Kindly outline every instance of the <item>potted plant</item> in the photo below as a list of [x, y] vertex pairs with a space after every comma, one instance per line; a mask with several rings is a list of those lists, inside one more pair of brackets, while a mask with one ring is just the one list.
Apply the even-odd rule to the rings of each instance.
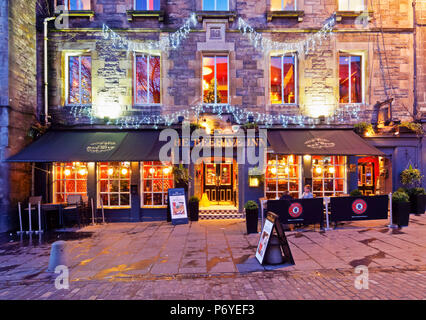
[[244, 207], [245, 208], [246, 222], [247, 232], [248, 234], [253, 233], [257, 233], [258, 221], [258, 213], [259, 209], [258, 205], [255, 201], [251, 200], [248, 200]]
[[398, 125], [398, 129], [400, 133], [414, 133], [420, 135], [424, 134], [423, 133], [423, 128], [421, 124], [419, 123], [407, 122], [403, 122]]
[[396, 224], [400, 227], [404, 226], [408, 226], [410, 209], [409, 197], [406, 192], [401, 191], [397, 191], [392, 194], [392, 223]]
[[184, 188], [186, 192], [188, 189], [188, 185], [191, 178], [189, 174], [189, 172], [188, 168], [184, 167], [183, 164], [179, 164], [179, 166], [174, 166], [173, 169], [173, 173], [175, 185], [176, 188]]
[[357, 134], [367, 136], [371, 136], [375, 134], [373, 127], [371, 123], [363, 122], [361, 122], [354, 125], [354, 129]]
[[198, 221], [199, 217], [199, 198], [196, 196], [192, 196], [189, 200], [189, 208], [190, 220], [193, 221]]
[[410, 213], [419, 214], [424, 214], [426, 206], [426, 192], [424, 188], [418, 187], [413, 187], [415, 188], [411, 188], [407, 189], [407, 194], [409, 195], [410, 203]]
[[411, 205], [410, 211], [411, 213], [420, 214], [425, 212], [426, 199], [425, 190], [420, 187], [421, 182], [423, 178], [419, 169], [414, 169], [411, 164], [408, 168], [402, 171], [400, 176], [401, 182], [406, 188], [406, 192], [409, 196], [410, 201]]
[[358, 189], [355, 189], [351, 191], [350, 194], [351, 197], [358, 197], [363, 196], [362, 192]]

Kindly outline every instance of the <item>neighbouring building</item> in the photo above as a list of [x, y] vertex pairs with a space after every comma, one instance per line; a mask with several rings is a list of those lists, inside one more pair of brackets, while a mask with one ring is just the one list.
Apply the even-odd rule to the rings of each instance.
[[[399, 125], [407, 122], [425, 126], [426, 112], [426, 60], [425, 43], [426, 1], [275, 0], [238, 2], [234, 0], [115, 0], [57, 0], [37, 2], [37, 35], [32, 20], [19, 21], [27, 43], [18, 43], [19, 51], [12, 51], [13, 35], [9, 30], [9, 60], [17, 59], [16, 65], [0, 66], [3, 79], [10, 79], [15, 67], [26, 75], [18, 78], [30, 87], [23, 95], [12, 82], [2, 93], [2, 129], [9, 133], [9, 140], [2, 142], [2, 160], [12, 155], [1, 174], [24, 175], [26, 193], [29, 194], [31, 175], [29, 164], [18, 167], [14, 162], [34, 163], [33, 195], [42, 195], [45, 203], [64, 203], [69, 195], [80, 194], [86, 199], [93, 199], [97, 209], [104, 208], [108, 221], [141, 221], [166, 219], [167, 190], [175, 186], [172, 164], [159, 162], [159, 136], [162, 129], [177, 128], [182, 143], [186, 138], [180, 130], [183, 119], [217, 134], [225, 145], [228, 137], [232, 144], [235, 131], [254, 127], [267, 130], [267, 166], [264, 176], [259, 174], [252, 165], [237, 163], [236, 151], [213, 164], [206, 154], [201, 163], [187, 165], [191, 178], [187, 194], [204, 198], [203, 216], [229, 217], [241, 214], [245, 201], [262, 198], [275, 199], [287, 190], [295, 197], [301, 196], [305, 184], [311, 184], [316, 197], [344, 195], [357, 188], [365, 194], [387, 194], [400, 187], [399, 173], [410, 165], [426, 172], [426, 147], [423, 133]], [[15, 215], [17, 197], [10, 199], [19, 182], [3, 177], [2, 196], [9, 215]], [[19, 96], [19, 115], [9, 114], [15, 108], [3, 98], [3, 92]], [[25, 134], [32, 124], [37, 140], [21, 152]], [[354, 134], [353, 126], [363, 122], [373, 125]], [[11, 125], [19, 124], [18, 135], [10, 138]], [[336, 21], [330, 34], [322, 26]], [[9, 1], [21, 5], [30, 6], [33, 2]], [[36, 88], [33, 84], [33, 71], [37, 68]], [[174, 48], [164, 50], [171, 38]], [[32, 123], [36, 109], [39, 124]], [[16, 19], [9, 19], [9, 24], [18, 23]], [[176, 33], [187, 21], [187, 27]], [[37, 50], [37, 67], [34, 59]]]

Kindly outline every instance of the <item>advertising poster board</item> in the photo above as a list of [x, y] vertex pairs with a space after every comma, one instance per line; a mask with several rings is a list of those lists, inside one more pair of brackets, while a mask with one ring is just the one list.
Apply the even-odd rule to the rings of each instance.
[[260, 264], [264, 263], [263, 262], [264, 257], [268, 244], [274, 226], [274, 222], [270, 221], [271, 220], [266, 219], [260, 237], [256, 252], [256, 257]]
[[331, 221], [335, 222], [340, 221], [352, 221], [367, 220], [388, 219], [388, 214], [389, 200], [387, 195], [383, 195], [379, 196], [346, 197], [333, 197], [330, 199], [331, 209]]
[[187, 206], [186, 205], [185, 192], [183, 188], [176, 188], [174, 189], [169, 189], [168, 191], [171, 220], [173, 225], [182, 224], [188, 224]]

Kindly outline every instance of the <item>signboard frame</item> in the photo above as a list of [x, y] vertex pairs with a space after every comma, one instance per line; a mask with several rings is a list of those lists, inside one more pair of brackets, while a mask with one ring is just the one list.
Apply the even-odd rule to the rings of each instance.
[[330, 220], [331, 222], [348, 221], [355, 221], [388, 219], [389, 200], [387, 195], [380, 195], [378, 196], [343, 197], [334, 197], [330, 198], [330, 205], [331, 211]]
[[173, 225], [188, 224], [188, 215], [186, 197], [184, 188], [174, 188], [172, 189], [168, 189], [168, 199], [170, 211], [171, 221]]

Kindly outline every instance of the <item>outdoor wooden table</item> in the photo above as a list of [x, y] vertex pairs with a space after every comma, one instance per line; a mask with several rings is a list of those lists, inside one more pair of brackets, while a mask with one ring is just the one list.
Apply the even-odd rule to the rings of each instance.
[[[42, 210], [43, 213], [49, 211], [58, 211], [59, 219], [59, 224], [62, 228], [63, 226], [63, 212], [62, 210], [66, 203], [43, 203], [45, 204], [41, 204]], [[47, 219], [44, 220], [47, 222]]]

